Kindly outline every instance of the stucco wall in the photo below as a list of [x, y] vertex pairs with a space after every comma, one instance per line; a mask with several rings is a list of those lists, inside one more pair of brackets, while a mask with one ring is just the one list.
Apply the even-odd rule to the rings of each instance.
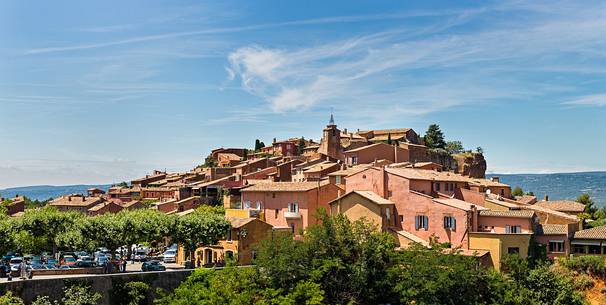
[[167, 291], [172, 291], [191, 274], [193, 270], [180, 270], [176, 271], [134, 273], [88, 276], [59, 279], [35, 279], [23, 281], [4, 282], [0, 283], [0, 295], [9, 290], [24, 300], [28, 305], [39, 295], [44, 296], [48, 296], [53, 300], [61, 299], [64, 288], [74, 284], [85, 284], [91, 286], [93, 291], [101, 293], [102, 297], [99, 304], [104, 305], [116, 304], [112, 301], [113, 295], [114, 287], [121, 287], [125, 282], [140, 281], [148, 283], [151, 287], [149, 291], [148, 298], [154, 298], [157, 296], [155, 292], [157, 288], [161, 288]]
[[523, 233], [532, 233], [532, 220], [529, 218], [502, 217], [487, 216], [479, 216], [478, 221], [478, 230], [480, 231], [484, 230], [484, 226], [488, 226], [488, 231], [494, 226], [494, 233], [506, 233], [506, 226], [520, 226]]
[[469, 250], [488, 250], [490, 253], [492, 264], [497, 271], [500, 270], [500, 265], [501, 259], [505, 257], [508, 253], [508, 248], [513, 247], [519, 248], [519, 255], [524, 258], [528, 256], [528, 250], [531, 234], [506, 234], [484, 233], [479, 233], [475, 232], [469, 234]]

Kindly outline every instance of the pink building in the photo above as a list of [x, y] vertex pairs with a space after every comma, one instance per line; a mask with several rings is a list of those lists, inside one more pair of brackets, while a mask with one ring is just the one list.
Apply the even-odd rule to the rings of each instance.
[[293, 232], [298, 233], [316, 222], [315, 214], [318, 208], [323, 208], [329, 212], [329, 202], [337, 198], [338, 188], [327, 181], [320, 182], [276, 182], [260, 183], [241, 190], [242, 196], [242, 209], [258, 210], [263, 212], [266, 222], [277, 228], [290, 228]]

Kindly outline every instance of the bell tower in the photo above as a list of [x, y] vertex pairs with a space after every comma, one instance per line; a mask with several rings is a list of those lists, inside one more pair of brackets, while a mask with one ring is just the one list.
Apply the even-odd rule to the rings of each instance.
[[334, 121], [333, 113], [331, 113], [329, 122], [327, 126], [323, 130], [323, 135], [318, 152], [331, 158], [338, 160], [344, 160], [343, 150], [341, 146], [340, 135], [340, 131]]

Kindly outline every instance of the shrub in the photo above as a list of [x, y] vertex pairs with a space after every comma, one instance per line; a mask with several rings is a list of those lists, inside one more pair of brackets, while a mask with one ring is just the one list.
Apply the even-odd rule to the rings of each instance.
[[576, 257], [560, 259], [560, 264], [565, 267], [571, 270], [578, 271], [576, 272], [584, 273], [603, 278], [606, 277], [606, 261], [603, 257], [599, 256], [579, 256]]
[[594, 285], [593, 279], [589, 276], [585, 274], [581, 274], [577, 276], [575, 276], [573, 281], [575, 289], [580, 290], [586, 290], [592, 288]]
[[18, 297], [13, 295], [11, 291], [8, 291], [7, 293], [1, 296], [0, 297], [0, 305], [24, 305], [24, 302]]

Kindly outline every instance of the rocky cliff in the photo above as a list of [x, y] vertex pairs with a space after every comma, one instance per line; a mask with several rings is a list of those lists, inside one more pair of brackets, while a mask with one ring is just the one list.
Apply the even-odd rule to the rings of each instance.
[[444, 170], [449, 171], [453, 171], [460, 174], [476, 178], [484, 178], [487, 166], [487, 163], [482, 153], [470, 153], [470, 152], [452, 155], [447, 152], [447, 151], [439, 149], [433, 150], [429, 150], [429, 158], [431, 162], [441, 164]]

